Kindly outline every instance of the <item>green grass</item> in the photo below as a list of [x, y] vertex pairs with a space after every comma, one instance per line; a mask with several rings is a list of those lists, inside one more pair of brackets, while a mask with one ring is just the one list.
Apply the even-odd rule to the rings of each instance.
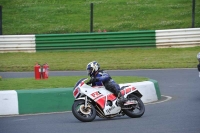
[[[49, 77], [49, 79], [45, 80], [36, 80], [33, 78], [20, 78], [14, 79], [16, 78], [8, 79], [2, 79], [2, 81], [0, 81], [0, 90], [22, 90], [27, 89], [25, 90], [34, 89], [39, 89], [56, 88], [65, 88], [74, 87], [75, 83], [80, 79], [83, 78], [87, 78], [87, 76], [62, 76], [60, 77]], [[125, 76], [113, 76], [112, 78], [118, 83], [127, 83], [145, 81], [149, 79], [144, 77], [143, 77]]]
[[[115, 31], [122, 31], [145, 30], [174, 29], [179, 28], [190, 28], [192, 24], [191, 25], [192, 11], [192, 0], [136, 0], [132, 1], [128, 0], [72, 0], [58, 0], [60, 1], [52, 0], [1, 0], [0, 4], [3, 8], [3, 34], [33, 34], [56, 33], [67, 33], [86, 32], [90, 32], [90, 3], [93, 2], [94, 4], [94, 31], [98, 31], [98, 29], [105, 29], [110, 32]], [[200, 0], [196, 0], [196, 9], [195, 26], [200, 28]]]
[[41, 64], [48, 63], [50, 67], [50, 71], [81, 70], [85, 70], [87, 64], [94, 60], [98, 61], [102, 69], [108, 70], [125, 69], [142, 69], [177, 68], [195, 68], [198, 62], [196, 56], [199, 51], [200, 53], [200, 47], [194, 47], [190, 48], [168, 48], [164, 49], [144, 48], [133, 48], [121, 49], [99, 50], [73, 51], [51, 52], [24, 53], [0, 53], [0, 72], [13, 71], [19, 72], [26, 71], [33, 71], [35, 63], [37, 62]]

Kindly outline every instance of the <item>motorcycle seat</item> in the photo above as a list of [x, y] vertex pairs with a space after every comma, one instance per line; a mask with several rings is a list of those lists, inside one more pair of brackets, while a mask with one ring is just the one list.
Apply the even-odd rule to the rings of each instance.
[[127, 87], [129, 86], [123, 86], [119, 89], [122, 90]]

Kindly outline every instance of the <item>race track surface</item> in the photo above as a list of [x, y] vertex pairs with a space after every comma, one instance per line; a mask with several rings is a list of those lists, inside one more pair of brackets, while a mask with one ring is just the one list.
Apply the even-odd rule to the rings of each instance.
[[[75, 118], [71, 112], [67, 112], [48, 114], [38, 114], [34, 115], [18, 116], [0, 117], [0, 133], [107, 133], [105, 132], [114, 133], [199, 133], [200, 131], [200, 79], [198, 76], [198, 71], [195, 69], [165, 69], [163, 70], [138, 70], [116, 71], [107, 71], [113, 76], [142, 76], [157, 80], [159, 84], [161, 93], [163, 95], [172, 97], [172, 99], [165, 102], [145, 105], [146, 109], [145, 114], [140, 118], [130, 118], [126, 116], [121, 117], [117, 117], [113, 119], [102, 119], [97, 117], [93, 122], [85, 123], [79, 121]], [[33, 77], [33, 73], [26, 72], [22, 73], [2, 73], [1, 71], [0, 75], [4, 78], [29, 77]], [[50, 76], [57, 76], [86, 75], [86, 71], [69, 72], [50, 72]]]

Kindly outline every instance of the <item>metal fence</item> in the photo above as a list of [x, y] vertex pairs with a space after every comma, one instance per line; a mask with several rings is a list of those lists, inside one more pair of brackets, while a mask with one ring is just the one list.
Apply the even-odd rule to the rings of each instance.
[[156, 44], [157, 48], [161, 48], [178, 47], [187, 47], [200, 46], [200, 28], [191, 28], [187, 29], [179, 29], [161, 30], [157, 30], [156, 33]]
[[1, 35], [0, 38], [0, 51], [1, 53], [6, 52], [35, 52], [35, 35]]
[[64, 50], [91, 49], [103, 49], [116, 48], [120, 48], [151, 47], [158, 48], [181, 47], [189, 47], [200, 46], [200, 28], [189, 28], [185, 29], [179, 29], [159, 30], [153, 31], [155, 30], [138, 31], [116, 32], [112, 32], [90, 33], [85, 33], [63, 34], [50, 34], [28, 35], [0, 35], [0, 53], [7, 52], [28, 52], [47, 51]]
[[147, 31], [142, 31], [122, 32], [112, 32], [92, 33], [86, 33], [66, 34], [52, 34], [36, 35], [36, 51], [43, 50], [62, 50], [83, 49], [99, 49], [116, 48], [137, 47], [155, 47], [155, 31], [151, 30]]

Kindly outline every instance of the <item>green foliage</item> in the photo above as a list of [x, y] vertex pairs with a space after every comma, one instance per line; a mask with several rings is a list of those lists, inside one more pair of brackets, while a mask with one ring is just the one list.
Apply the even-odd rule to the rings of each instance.
[[[145, 30], [173, 29], [180, 28], [187, 28], [191, 27], [192, 7], [192, 0], [136, 0], [132, 1], [128, 0], [127, 1], [121, 0], [91, 0], [58, 0], [60, 1], [52, 0], [1, 0], [0, 5], [4, 6], [3, 7], [3, 34], [33, 34], [56, 33], [67, 33], [86, 32], [90, 32], [90, 3], [94, 3], [94, 31], [98, 31], [98, 29], [110, 31], [122, 31]], [[200, 1], [196, 0], [196, 9], [195, 26], [200, 28]]]
[[[0, 86], [0, 90], [18, 90], [27, 89], [25, 90], [32, 89], [39, 89], [56, 88], [65, 88], [74, 87], [75, 83], [80, 79], [83, 78], [87, 78], [87, 76], [63, 76], [59, 77], [49, 77], [49, 79], [41, 80], [36, 80], [33, 78], [21, 78], [3, 79], [1, 82]], [[138, 82], [145, 81], [149, 79], [144, 77], [124, 76], [113, 76], [113, 80], [114, 78], [117, 83], [123, 83]]]

